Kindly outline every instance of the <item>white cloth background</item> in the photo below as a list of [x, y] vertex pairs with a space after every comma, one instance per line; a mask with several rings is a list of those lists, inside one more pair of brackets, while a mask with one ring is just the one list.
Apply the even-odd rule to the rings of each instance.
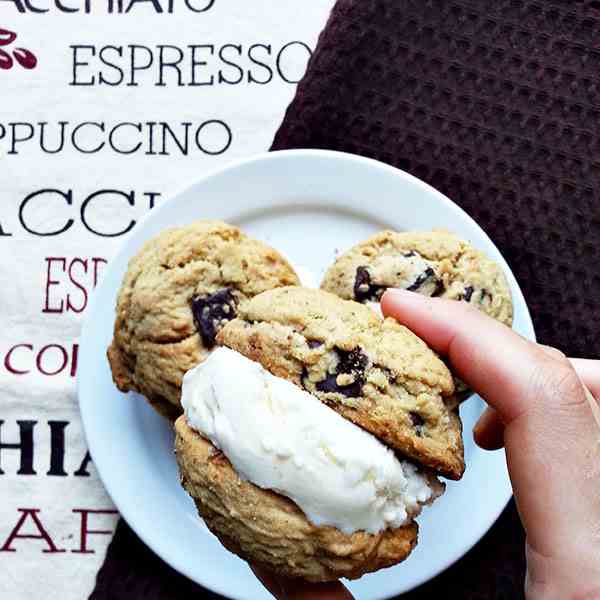
[[[104, 265], [124, 238], [99, 235], [119, 232], [149, 209], [151, 192], [157, 204], [204, 172], [237, 158], [267, 149], [296, 87], [283, 79], [299, 80], [309, 55], [301, 44], [290, 44], [281, 55], [277, 72], [277, 54], [289, 42], [303, 42], [313, 49], [334, 0], [187, 0], [200, 13], [188, 9], [184, 0], [172, 0], [173, 14], [168, 14], [168, 0], [122, 0], [123, 8], [131, 6], [129, 14], [107, 14], [109, 5], [118, 6], [120, 0], [90, 0], [91, 14], [60, 12], [59, 6], [84, 10], [87, 0], [6, 0], [0, 3], [0, 28], [19, 34], [13, 44], [1, 46], [15, 65], [0, 71], [0, 447], [0, 597], [9, 599], [82, 600], [91, 591], [117, 518], [114, 510], [91, 463], [80, 469], [86, 454], [75, 393], [76, 345], [86, 299]], [[168, 137], [170, 155], [150, 154], [148, 127], [124, 126], [116, 130], [112, 144], [124, 152], [142, 140], [141, 150], [122, 155], [109, 148], [108, 131], [117, 123], [167, 122], [179, 136], [182, 122], [190, 122], [193, 132], [206, 120], [220, 120], [228, 125], [233, 139], [226, 152], [210, 156], [192, 144], [185, 156]], [[164, 86], [160, 84], [158, 44], [182, 49], [181, 86], [175, 68], [164, 70]], [[146, 46], [153, 53], [153, 67], [137, 71], [137, 87], [130, 84], [130, 45]], [[104, 45], [103, 57], [124, 69], [122, 85], [100, 85], [99, 52]], [[199, 142], [209, 150], [221, 149], [226, 131], [221, 124], [204, 125]], [[21, 46], [33, 52], [39, 61], [35, 69], [25, 69], [15, 60], [13, 50]], [[60, 146], [60, 122], [67, 122], [64, 149], [52, 154], [40, 148], [40, 123], [45, 123], [45, 147], [52, 150]], [[89, 150], [105, 141], [103, 149], [87, 155], [76, 150], [69, 139], [74, 127], [85, 122], [105, 123], [80, 127], [75, 137], [76, 144]], [[192, 62], [188, 45], [214, 45], [196, 52], [196, 81], [207, 85], [190, 86]], [[241, 67], [244, 80], [237, 84], [219, 83], [219, 75], [235, 82], [241, 72], [221, 59], [219, 55]], [[105, 65], [101, 76], [115, 84], [120, 71]], [[150, 59], [148, 50], [136, 49], [138, 65]], [[163, 49], [165, 61], [177, 59], [177, 49]], [[75, 67], [76, 81], [95, 85], [73, 85], [74, 60], [83, 64]], [[71, 46], [94, 46], [76, 52]], [[154, 150], [159, 153], [161, 144], [156, 137]]]

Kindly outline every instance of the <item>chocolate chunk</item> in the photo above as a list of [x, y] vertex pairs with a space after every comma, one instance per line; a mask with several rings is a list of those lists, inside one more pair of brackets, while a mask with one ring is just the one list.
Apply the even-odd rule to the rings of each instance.
[[224, 323], [235, 318], [237, 303], [231, 289], [225, 288], [207, 296], [196, 296], [192, 298], [191, 306], [195, 324], [199, 332], [205, 346], [210, 349], [215, 345], [215, 339], [218, 332]]
[[412, 424], [416, 427], [418, 426], [422, 426], [425, 422], [423, 418], [418, 413], [414, 412], [410, 412], [409, 414], [411, 419]]
[[387, 286], [375, 284], [372, 283], [371, 276], [366, 267], [362, 266], [359, 266], [356, 271], [356, 276], [354, 286], [354, 297], [356, 301], [363, 303], [370, 301], [378, 302], [387, 288]]
[[431, 296], [438, 296], [443, 292], [444, 288], [443, 284], [440, 279], [436, 276], [435, 272], [431, 267], [427, 267], [425, 271], [418, 276], [414, 283], [410, 285], [407, 289], [407, 291], [411, 291], [418, 292], [425, 284], [430, 283], [435, 283], [435, 289]]
[[414, 412], [410, 412], [409, 415], [413, 426], [419, 438], [422, 434], [423, 430], [423, 426], [425, 423], [424, 419], [418, 413]]
[[318, 340], [307, 340], [307, 346], [308, 344], [309, 348], [314, 349], [319, 347], [323, 345], [323, 342]]
[[364, 372], [368, 363], [368, 357], [363, 353], [359, 347], [357, 347], [350, 351], [346, 351], [336, 348], [336, 351], [339, 357], [339, 362], [337, 367], [338, 373], [347, 373], [358, 374], [362, 377], [364, 376]]
[[[316, 383], [316, 389], [321, 392], [328, 393], [339, 393], [347, 397], [357, 397], [361, 395], [365, 379], [365, 370], [368, 363], [368, 358], [358, 347], [350, 351], [346, 351], [336, 348], [336, 352], [338, 356], [338, 362], [335, 372], [327, 375], [325, 379]], [[337, 377], [341, 374], [352, 374], [355, 380], [350, 384], [341, 386], [337, 384]]]
[[316, 389], [321, 392], [328, 393], [340, 393], [348, 397], [352, 397], [360, 394], [360, 388], [354, 389], [356, 386], [356, 382], [348, 386], [341, 387], [337, 385], [337, 374], [328, 374], [324, 380], [316, 383]]
[[463, 293], [459, 299], [468, 302], [470, 301], [474, 291], [474, 288], [471, 286], [466, 286], [464, 289]]
[[379, 367], [379, 368], [383, 373], [387, 379], [390, 384], [394, 384], [397, 382], [397, 378], [395, 374], [389, 369], [385, 367]]
[[[465, 286], [463, 293], [458, 299], [463, 300], [467, 302], [471, 301], [476, 290], [473, 286]], [[481, 288], [479, 291], [480, 296], [479, 297], [479, 304], [482, 304], [485, 300], [488, 296], [491, 302], [492, 299], [492, 295], [486, 288]]]
[[406, 253], [403, 253], [403, 256], [407, 258], [409, 258], [417, 256], [417, 253], [413, 250], [410, 251]]
[[440, 279], [436, 277], [436, 286], [432, 294], [432, 297], [438, 297], [445, 291], [445, 287], [441, 279]]

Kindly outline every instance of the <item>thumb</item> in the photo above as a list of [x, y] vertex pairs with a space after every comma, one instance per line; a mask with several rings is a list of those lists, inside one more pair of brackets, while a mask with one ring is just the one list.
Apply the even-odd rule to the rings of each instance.
[[561, 353], [546, 353], [536, 344], [525, 339], [506, 326], [488, 317], [478, 310], [464, 303], [448, 300], [428, 298], [415, 293], [402, 290], [388, 290], [383, 296], [381, 305], [384, 315], [393, 317], [405, 325], [437, 352], [448, 357], [454, 371], [488, 402], [497, 412], [503, 423], [507, 425], [522, 414], [537, 409], [548, 411], [571, 412], [580, 413], [585, 408], [585, 415], [589, 417], [589, 408], [583, 389], [571, 364]]

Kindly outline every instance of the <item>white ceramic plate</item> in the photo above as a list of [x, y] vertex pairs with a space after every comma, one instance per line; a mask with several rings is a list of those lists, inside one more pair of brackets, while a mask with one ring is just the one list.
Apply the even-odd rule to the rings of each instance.
[[[267, 599], [271, 596], [259, 585], [244, 562], [225, 550], [198, 517], [193, 503], [180, 486], [172, 448], [173, 436], [170, 426], [139, 397], [125, 398], [113, 385], [105, 354], [112, 335], [116, 295], [128, 262], [144, 242], [170, 226], [183, 225], [200, 218], [221, 219], [241, 226], [246, 232], [273, 245], [311, 276], [316, 285], [336, 255], [380, 229], [414, 230], [444, 227], [467, 239], [503, 266], [512, 289], [515, 312], [514, 328], [529, 339], [535, 336], [524, 297], [502, 256], [481, 228], [445, 196], [408, 174], [372, 160], [342, 153], [302, 150], [265, 154], [238, 163], [205, 177], [152, 211], [133, 231], [109, 266], [93, 297], [82, 331], [79, 359], [78, 395], [87, 441], [97, 470], [119, 511], [144, 542], [174, 568], [208, 588], [230, 598], [248, 600]], [[484, 452], [474, 445], [470, 431], [484, 405], [476, 395], [461, 407], [465, 435], [466, 473], [461, 482], [449, 482], [446, 494], [420, 515], [420, 543], [406, 562], [348, 584], [360, 600], [380, 600], [405, 592], [435, 576], [467, 552], [487, 531], [504, 508], [512, 493], [503, 452]]]

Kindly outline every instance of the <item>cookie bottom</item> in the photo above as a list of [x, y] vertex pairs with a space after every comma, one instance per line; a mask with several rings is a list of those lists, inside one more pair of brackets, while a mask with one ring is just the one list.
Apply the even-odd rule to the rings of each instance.
[[130, 391], [135, 391], [145, 396], [149, 404], [160, 414], [172, 422], [174, 422], [181, 413], [181, 407], [175, 405], [163, 396], [140, 389], [133, 380], [131, 375], [131, 371], [125, 358], [114, 342], [108, 348], [107, 355], [114, 383], [120, 391], [126, 393]]
[[289, 499], [240, 479], [223, 453], [188, 426], [182, 415], [175, 423], [176, 438], [175, 447], [183, 486], [194, 499], [199, 513], [211, 531], [227, 549], [246, 560], [290, 577], [297, 577], [316, 582], [332, 581], [342, 577], [356, 579], [367, 573], [397, 564], [407, 558], [417, 542], [418, 527], [414, 522], [399, 528], [372, 534], [361, 531], [348, 535], [332, 527], [318, 527], [310, 523], [302, 511]]

